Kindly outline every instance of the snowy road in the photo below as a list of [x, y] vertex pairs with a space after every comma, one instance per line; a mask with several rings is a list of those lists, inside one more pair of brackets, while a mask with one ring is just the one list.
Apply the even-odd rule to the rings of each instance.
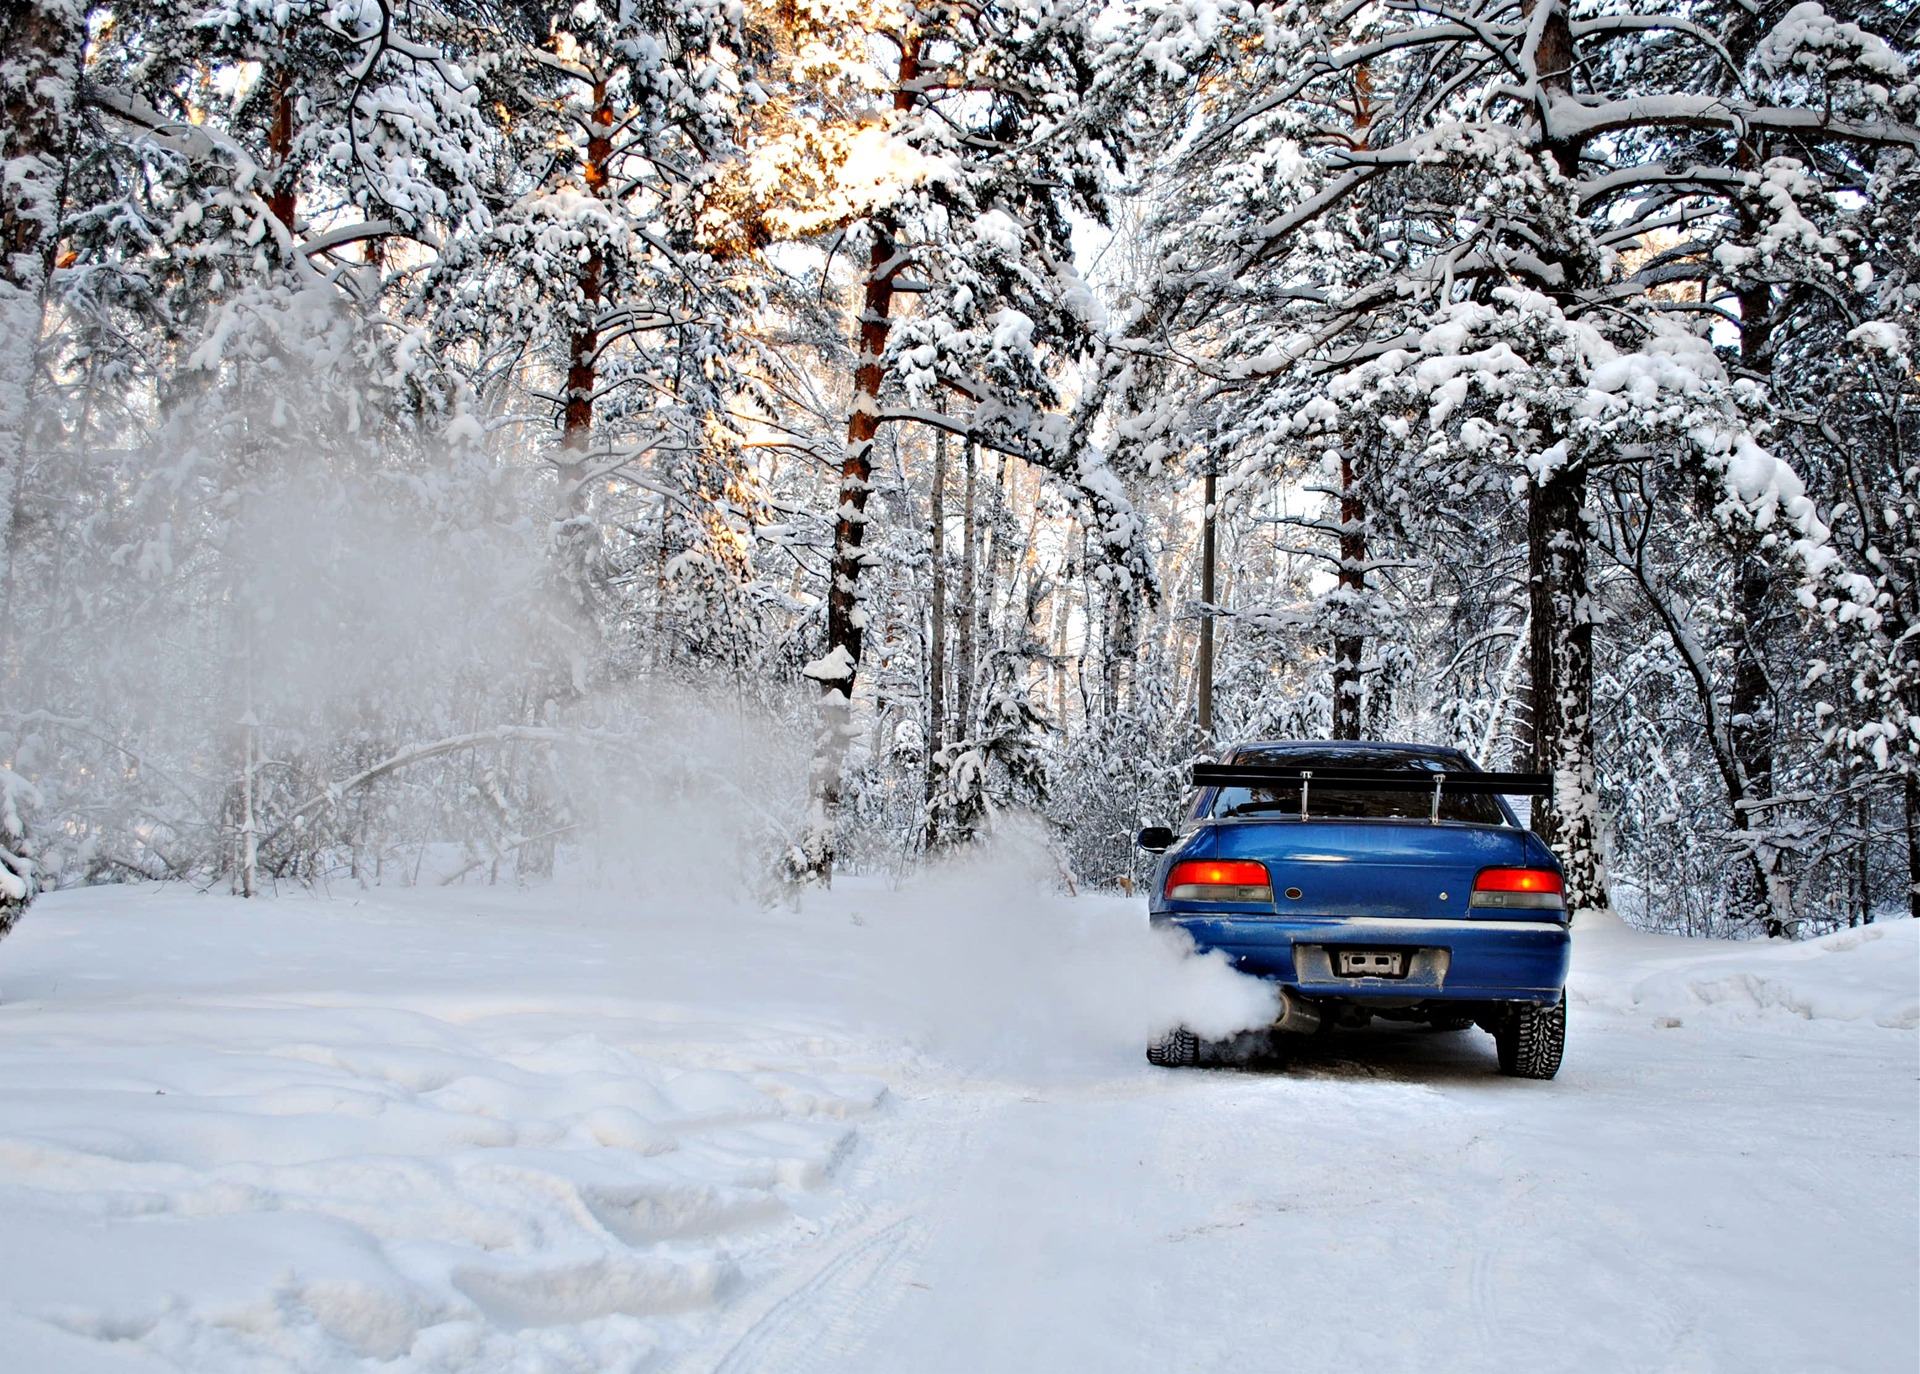
[[1220, 991], [1158, 961], [1126, 903], [1061, 902], [961, 887], [906, 895], [845, 891], [796, 913], [637, 913], [601, 896], [468, 892], [243, 903], [152, 889], [54, 896], [0, 950], [0, 1374], [141, 1370], [608, 1371], [901, 1374], [1238, 1370], [1288, 1366], [1399, 1370], [1906, 1371], [1920, 1366], [1920, 1108], [1915, 1099], [1920, 946], [1910, 922], [1808, 946], [1733, 950], [1596, 929], [1580, 940], [1568, 1066], [1551, 1085], [1500, 1080], [1478, 1032], [1380, 1031], [1319, 1039], [1288, 1069], [1163, 1073], [1138, 1058], [1140, 1004]]
[[1329, 1044], [1289, 1074], [1223, 1073], [1147, 1076], [982, 1105], [944, 1179], [927, 1177], [909, 1288], [853, 1358], [793, 1366], [881, 1371], [1245, 1370], [1255, 1352], [1281, 1352], [1304, 1367], [1477, 1370], [1533, 1366], [1585, 1370], [1901, 1370], [1914, 1368], [1916, 1183], [1912, 1045], [1892, 1036], [1808, 1035], [1807, 1029], [1648, 1029], [1596, 1014], [1575, 1016], [1580, 1055], [1551, 1092], [1493, 1077], [1486, 1037], [1394, 1032]]

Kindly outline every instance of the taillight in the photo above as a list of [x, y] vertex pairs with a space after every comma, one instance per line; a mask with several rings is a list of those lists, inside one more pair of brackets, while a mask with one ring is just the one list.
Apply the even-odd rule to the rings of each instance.
[[1489, 868], [1481, 871], [1476, 878], [1470, 900], [1471, 907], [1508, 909], [1564, 910], [1563, 883], [1560, 873], [1545, 869], [1511, 868]]
[[1273, 895], [1268, 873], [1263, 863], [1241, 860], [1188, 860], [1177, 863], [1168, 876], [1165, 895], [1172, 900], [1202, 900], [1227, 902], [1272, 903]]

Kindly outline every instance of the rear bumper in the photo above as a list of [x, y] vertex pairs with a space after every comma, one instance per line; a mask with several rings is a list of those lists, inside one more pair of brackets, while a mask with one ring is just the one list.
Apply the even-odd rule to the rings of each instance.
[[[1364, 1004], [1440, 1000], [1475, 1001], [1502, 1000], [1543, 1002], [1557, 1000], [1566, 982], [1570, 949], [1569, 927], [1558, 922], [1538, 921], [1377, 918], [1301, 921], [1222, 914], [1154, 915], [1153, 924], [1185, 930], [1200, 950], [1220, 950], [1240, 971], [1279, 982], [1310, 997], [1339, 997]], [[1334, 955], [1341, 948], [1402, 949], [1409, 954], [1407, 976], [1400, 978], [1338, 977]]]

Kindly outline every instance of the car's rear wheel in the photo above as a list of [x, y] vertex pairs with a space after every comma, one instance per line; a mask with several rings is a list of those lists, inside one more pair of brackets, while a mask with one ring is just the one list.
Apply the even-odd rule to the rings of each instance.
[[1161, 1067], [1182, 1067], [1193, 1066], [1198, 1062], [1200, 1043], [1196, 1035], [1184, 1027], [1177, 1027], [1149, 1045], [1146, 1051], [1149, 1062]]
[[1566, 1024], [1566, 1002], [1564, 992], [1558, 1004], [1546, 1007], [1522, 1006], [1514, 1008], [1494, 1029], [1500, 1072], [1508, 1076], [1545, 1080], [1554, 1078], [1562, 1062]]

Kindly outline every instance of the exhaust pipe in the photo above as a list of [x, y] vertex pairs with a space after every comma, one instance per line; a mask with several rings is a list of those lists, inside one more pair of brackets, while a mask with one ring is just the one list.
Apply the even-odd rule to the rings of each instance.
[[1279, 990], [1280, 1012], [1273, 1024], [1275, 1030], [1296, 1033], [1311, 1033], [1318, 1030], [1322, 1022], [1322, 1012], [1319, 1004], [1288, 989], [1283, 988]]

